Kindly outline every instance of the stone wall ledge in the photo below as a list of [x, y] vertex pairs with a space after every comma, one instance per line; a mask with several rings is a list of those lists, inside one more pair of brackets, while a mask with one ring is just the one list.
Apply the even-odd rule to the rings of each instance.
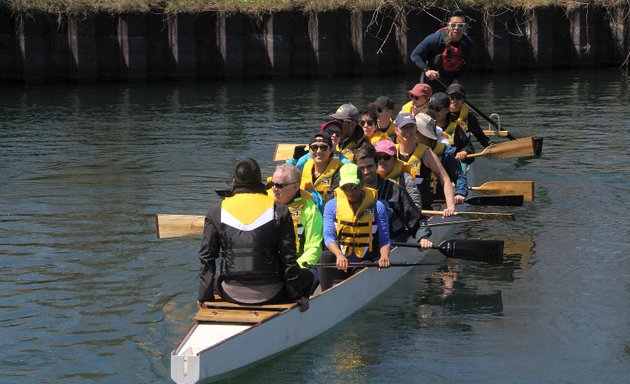
[[[403, 74], [418, 74], [418, 70], [409, 59], [410, 52], [427, 35], [441, 27], [427, 12], [410, 12], [393, 21], [395, 14], [386, 10], [381, 12], [341, 10], [317, 13], [279, 12], [260, 16], [237, 13], [209, 12], [193, 14], [116, 14], [64, 15], [39, 13], [15, 14], [6, 8], [0, 8], [0, 82], [50, 82], [143, 81], [164, 80], [183, 81], [234, 78], [334, 77]], [[464, 10], [473, 19], [469, 33], [477, 47], [468, 71], [493, 71], [617, 67], [627, 66], [630, 36], [629, 8], [627, 3], [612, 9], [590, 4], [568, 9], [558, 6], [510, 10], [489, 17], [474, 9]]]

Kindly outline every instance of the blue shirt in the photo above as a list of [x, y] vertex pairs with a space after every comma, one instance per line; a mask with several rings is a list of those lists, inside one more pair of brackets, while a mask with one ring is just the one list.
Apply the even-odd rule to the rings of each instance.
[[[305, 164], [311, 157], [311, 156], [310, 152], [309, 152], [296, 161], [296, 160], [292, 158], [287, 160], [286, 163], [294, 165], [301, 171], [302, 171]], [[342, 154], [339, 152], [335, 151], [334, 150], [333, 155], [334, 158], [339, 160], [344, 164], [350, 163], [350, 160], [348, 159]]]
[[[337, 199], [333, 198], [325, 204], [323, 219], [324, 243], [327, 247], [332, 242], [337, 242], [337, 233], [335, 225], [336, 221], [336, 209]], [[377, 200], [376, 203], [376, 215], [375, 219], [377, 227], [378, 243], [379, 248], [387, 244], [390, 244], [390, 240], [387, 210], [381, 201]], [[353, 255], [347, 258], [351, 260], [357, 260]]]

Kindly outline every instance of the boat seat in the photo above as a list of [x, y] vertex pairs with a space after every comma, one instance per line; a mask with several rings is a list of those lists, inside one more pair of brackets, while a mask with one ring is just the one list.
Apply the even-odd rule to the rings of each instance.
[[193, 320], [204, 322], [243, 324], [256, 324], [262, 322], [296, 306], [296, 303], [285, 303], [261, 305], [249, 304], [238, 304], [225, 301], [219, 296], [215, 294], [215, 301], [208, 301], [204, 302], [204, 308], [199, 310]]

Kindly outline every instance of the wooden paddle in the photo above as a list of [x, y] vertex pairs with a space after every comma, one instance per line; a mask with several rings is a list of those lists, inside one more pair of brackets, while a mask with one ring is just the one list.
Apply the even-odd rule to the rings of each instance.
[[203, 233], [205, 220], [205, 216], [193, 215], [155, 214], [156, 229], [157, 239], [182, 237], [192, 235], [198, 235]]
[[[438, 245], [433, 245], [432, 249], [436, 249], [446, 256], [451, 258], [495, 264], [500, 264], [503, 260], [503, 251], [504, 243], [500, 240], [482, 240], [474, 239], [462, 240], [453, 239], [444, 241]], [[378, 263], [356, 263], [350, 262], [349, 267], [379, 267]], [[403, 267], [419, 265], [431, 265], [426, 263], [390, 263], [390, 267]], [[392, 242], [392, 246], [401, 247], [418, 248], [418, 244], [399, 242]], [[336, 267], [336, 263], [321, 263], [310, 265], [313, 267], [326, 267], [324, 268]]]
[[489, 181], [477, 187], [469, 187], [469, 189], [479, 191], [486, 194], [495, 195], [523, 195], [524, 201], [534, 201], [534, 181]]
[[[464, 216], [472, 218], [481, 219], [491, 219], [500, 220], [505, 219], [510, 220], [514, 220], [514, 214], [502, 213], [480, 212], [470, 212], [466, 211], [464, 212], [455, 212], [452, 216]], [[443, 215], [444, 211], [428, 210], [423, 210], [420, 212], [424, 215]]]
[[[155, 218], [156, 224], [156, 231], [158, 239], [174, 238], [181, 237], [199, 235], [203, 233], [205, 218], [204, 216], [196, 215], [156, 214]], [[482, 221], [482, 219], [472, 219], [470, 220], [464, 220], [427, 224], [422, 227], [432, 227], [472, 223]]]
[[495, 130], [490, 129], [486, 130], [483, 130], [483, 131], [486, 136], [490, 136], [507, 137], [511, 136], [508, 131], [504, 130]]
[[285, 161], [293, 157], [294, 150], [296, 146], [304, 145], [308, 150], [308, 145], [304, 144], [278, 143], [280, 144], [277, 144], [274, 152], [273, 161]]
[[[522, 206], [524, 202], [524, 198], [523, 195], [494, 195], [490, 196], [476, 196], [468, 198], [464, 202], [471, 205], [484, 206]], [[445, 200], [434, 200], [434, 203], [443, 203]]]
[[484, 157], [494, 159], [525, 158], [530, 157], [536, 157], [536, 149], [533, 137], [527, 137], [507, 142], [501, 143], [486, 147], [483, 151], [467, 155], [467, 157]]

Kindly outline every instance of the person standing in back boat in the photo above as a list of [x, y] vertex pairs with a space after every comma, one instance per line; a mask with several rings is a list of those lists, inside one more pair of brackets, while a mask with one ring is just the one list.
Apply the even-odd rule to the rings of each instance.
[[336, 193], [336, 197], [332, 199], [326, 204], [324, 214], [324, 242], [328, 250], [323, 252], [320, 259], [321, 263], [336, 263], [336, 268], [320, 268], [320, 284], [323, 291], [331, 287], [336, 280], [342, 280], [350, 276], [357, 269], [349, 267], [349, 262], [374, 261], [378, 260], [379, 267], [384, 268], [389, 267], [390, 240], [388, 226], [388, 217], [384, 204], [377, 199], [377, 190], [363, 186], [358, 176], [358, 169], [356, 164], [345, 164], [340, 171], [340, 187]]
[[422, 208], [421, 196], [413, 177], [409, 174], [410, 166], [396, 157], [396, 146], [390, 139], [379, 141], [374, 147], [375, 153], [375, 157], [377, 164], [377, 174], [384, 179], [390, 180], [405, 189], [408, 193], [418, 211]]
[[[339, 180], [338, 172], [343, 164], [340, 160], [334, 159], [332, 155], [333, 151], [333, 145], [332, 140], [329, 135], [324, 132], [318, 132], [311, 135], [309, 142], [309, 150], [312, 157], [305, 163], [301, 176], [300, 189], [307, 190], [316, 197], [315, 201], [324, 204], [329, 200], [332, 195], [334, 189], [338, 186]], [[323, 212], [323, 205], [317, 205], [321, 212]], [[319, 193], [319, 197], [314, 195]]]
[[426, 146], [416, 142], [417, 124], [415, 116], [411, 114], [402, 113], [397, 116], [395, 121], [396, 125], [397, 142], [396, 146], [397, 150], [397, 158], [409, 165], [411, 175], [418, 186], [422, 185], [423, 179], [419, 173], [420, 169], [423, 164], [439, 177], [442, 182], [447, 207], [444, 210], [444, 217], [451, 216], [455, 211], [454, 192], [452, 183], [446, 171], [433, 151]]
[[442, 91], [451, 84], [461, 83], [474, 49], [474, 44], [471, 38], [466, 34], [468, 30], [468, 22], [465, 14], [460, 10], [455, 10], [449, 16], [446, 26], [425, 38], [412, 52], [410, 58], [422, 71], [420, 82], [428, 84], [435, 92]]
[[363, 128], [364, 136], [369, 139], [369, 142], [373, 145], [377, 142], [388, 138], [387, 134], [377, 130], [377, 115], [375, 110], [366, 109], [368, 110], [362, 110], [359, 114], [359, 125]]
[[467, 158], [467, 155], [475, 152], [475, 151], [470, 139], [471, 132], [484, 148], [493, 144], [482, 130], [476, 117], [470, 113], [469, 108], [464, 102], [466, 92], [464, 87], [459, 84], [452, 84], [446, 91], [449, 97], [450, 102], [449, 106], [448, 123], [443, 132], [448, 135], [451, 146], [456, 147], [456, 159], [467, 164], [471, 164], [475, 158]]
[[[455, 183], [454, 200], [455, 204], [460, 204], [464, 202], [465, 198], [468, 194], [468, 186], [466, 174], [464, 172], [459, 161], [455, 159], [455, 148], [438, 141], [439, 137], [436, 132], [436, 124], [435, 119], [431, 116], [433, 112], [430, 111], [429, 114], [420, 114], [416, 115], [417, 134], [416, 139], [419, 145], [424, 145], [431, 149], [440, 160], [450, 179]], [[420, 168], [419, 174], [423, 181], [419, 186], [424, 209], [432, 209], [433, 200], [436, 195], [440, 200], [443, 199], [443, 192], [444, 188], [439, 188], [438, 178], [429, 168], [422, 164]]]
[[354, 153], [362, 143], [369, 141], [364, 136], [363, 129], [358, 125], [359, 115], [359, 111], [353, 104], [349, 103], [340, 106], [335, 113], [329, 116], [331, 118], [342, 122], [342, 128], [340, 140], [337, 150], [338, 150], [347, 158], [352, 162]]
[[378, 190], [378, 199], [386, 203], [386, 207], [388, 212], [390, 238], [394, 241], [406, 242], [409, 237], [418, 237], [419, 247], [425, 249], [433, 244], [427, 239], [431, 234], [430, 228], [424, 225], [420, 212], [420, 207], [411, 197], [405, 188], [390, 180], [380, 177], [377, 172], [377, 154], [375, 148], [370, 145], [364, 145], [359, 148], [355, 154], [355, 158], [361, 181], [364, 186]]
[[[337, 150], [340, 141], [343, 124], [342, 122], [335, 120], [330, 120], [330, 121], [323, 123], [320, 128], [320, 132], [324, 132], [330, 135], [333, 146], [333, 158], [339, 160], [344, 164], [351, 162]], [[286, 163], [297, 166], [301, 172], [304, 166], [304, 165], [311, 157], [311, 153], [306, 149], [306, 145], [299, 145], [295, 147], [292, 158], [287, 160]]]
[[201, 262], [200, 279], [197, 306], [202, 309], [204, 301], [214, 301], [214, 282], [216, 271], [215, 260], [221, 255], [221, 273], [217, 284], [219, 293], [224, 300], [241, 304], [266, 304], [286, 301], [299, 303], [301, 311], [308, 309], [310, 290], [314, 275], [298, 266], [295, 246], [296, 242], [291, 215], [286, 206], [275, 202], [273, 198], [267, 195], [258, 164], [252, 158], [237, 162], [233, 178], [232, 196], [211, 207], [206, 217], [202, 242], [198, 255]]
[[377, 132], [385, 133], [387, 137], [392, 138], [395, 136], [395, 131], [394, 133], [395, 126], [392, 118], [395, 106], [393, 100], [386, 96], [380, 96], [372, 103], [368, 104], [368, 109], [372, 109], [376, 111], [377, 117]]
[[[273, 197], [276, 202], [287, 206], [291, 215], [296, 238], [297, 262], [301, 268], [308, 268], [309, 264], [317, 264], [322, 251], [323, 237], [323, 226], [322, 215], [313, 201], [311, 194], [299, 187], [301, 179], [300, 170], [295, 166], [288, 164], [280, 164], [276, 168], [271, 181], [271, 187], [268, 191], [269, 195]], [[314, 275], [313, 289], [318, 283], [318, 274], [316, 269], [309, 270]]]
[[417, 83], [412, 89], [408, 91], [410, 101], [405, 104], [402, 108], [400, 113], [409, 113], [414, 115], [418, 113], [425, 113], [428, 109], [428, 102], [433, 92], [430, 86], [426, 84], [422, 83]]

